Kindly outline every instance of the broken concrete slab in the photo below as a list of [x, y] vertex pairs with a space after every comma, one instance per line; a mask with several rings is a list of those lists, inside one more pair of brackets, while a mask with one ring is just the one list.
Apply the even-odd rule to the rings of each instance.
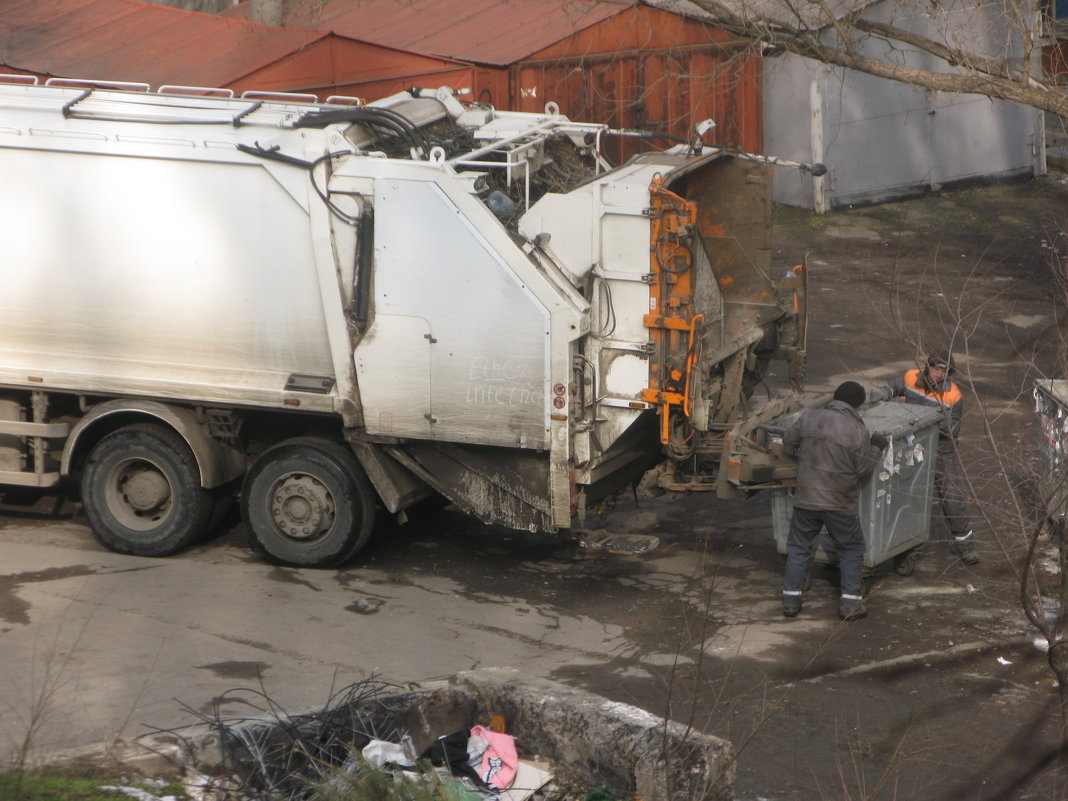
[[[618, 797], [639, 797], [647, 801], [693, 798], [722, 801], [733, 798], [735, 755], [731, 743], [634, 707], [544, 679], [533, 678], [511, 668], [487, 668], [460, 673], [449, 680], [384, 694], [359, 702], [354, 709], [332, 711], [341, 726], [358, 719], [361, 731], [390, 731], [408, 733], [419, 753], [441, 736], [502, 716], [508, 732], [552, 766], [555, 774], [593, 788], [604, 787]], [[201, 724], [178, 736], [170, 732], [141, 739], [146, 753], [167, 754], [175, 766], [187, 769], [234, 772], [234, 757], [252, 741], [267, 742], [273, 735], [268, 730], [275, 726], [281, 739], [293, 736], [295, 716], [282, 725], [269, 718], [244, 721], [231, 729]], [[131, 751], [128, 764], [159, 769], [158, 762], [138, 764]]]

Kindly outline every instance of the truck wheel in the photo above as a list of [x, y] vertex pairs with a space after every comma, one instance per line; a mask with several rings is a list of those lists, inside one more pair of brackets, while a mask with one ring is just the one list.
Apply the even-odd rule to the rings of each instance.
[[376, 497], [355, 457], [343, 447], [327, 440], [304, 438], [281, 443], [266, 451], [247, 474], [242, 493], [242, 514], [249, 528], [251, 546], [272, 563], [297, 567], [328, 568], [339, 567], [353, 557], [366, 542], [374, 527]]
[[179, 436], [167, 428], [150, 424], [137, 424], [106, 435], [90, 452], [81, 473], [81, 493], [84, 510], [95, 535], [109, 549], [121, 553], [157, 557], [170, 555], [195, 542], [205, 534], [213, 506], [212, 496], [200, 484], [199, 471], [193, 453]]

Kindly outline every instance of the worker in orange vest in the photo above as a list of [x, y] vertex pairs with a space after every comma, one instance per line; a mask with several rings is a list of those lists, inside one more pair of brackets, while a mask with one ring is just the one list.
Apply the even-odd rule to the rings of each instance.
[[[968, 565], [975, 565], [980, 561], [975, 549], [974, 535], [961, 489], [961, 472], [957, 444], [963, 411], [963, 394], [951, 377], [956, 373], [952, 353], [946, 351], [929, 355], [923, 368], [910, 369], [902, 377], [871, 391], [869, 395], [871, 401], [887, 400], [894, 397], [904, 397], [905, 401], [939, 408], [944, 416], [939, 425], [939, 439], [937, 459], [935, 467], [935, 486], [936, 496], [953, 537], [949, 551]], [[919, 549], [912, 549], [895, 562], [895, 567], [900, 574], [908, 576], [912, 571]]]

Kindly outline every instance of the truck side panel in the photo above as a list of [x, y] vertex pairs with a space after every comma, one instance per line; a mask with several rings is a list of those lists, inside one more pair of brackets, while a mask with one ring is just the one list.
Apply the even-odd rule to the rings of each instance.
[[76, 151], [76, 139], [41, 137], [57, 149], [19, 149], [0, 145], [0, 267], [4, 277], [0, 298], [0, 382], [21, 384], [28, 375], [43, 376], [50, 387], [102, 392], [128, 392], [135, 386], [145, 393], [208, 399], [253, 391], [281, 392], [290, 373], [334, 375], [310, 238], [308, 214], [261, 164], [190, 161], [187, 147], [180, 158], [135, 158]]
[[[354, 351], [365, 421], [369, 433], [491, 445], [548, 448], [549, 316], [545, 308], [432, 181], [377, 179], [375, 185], [375, 236], [374, 323]], [[483, 208], [488, 224], [498, 224]]]

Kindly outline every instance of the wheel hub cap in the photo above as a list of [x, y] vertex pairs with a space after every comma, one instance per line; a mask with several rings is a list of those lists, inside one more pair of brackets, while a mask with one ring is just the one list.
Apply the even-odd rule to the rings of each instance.
[[154, 469], [139, 469], [127, 476], [123, 488], [123, 494], [126, 501], [138, 512], [148, 512], [159, 508], [170, 499], [171, 491], [169, 483], [164, 476]]
[[302, 540], [315, 538], [326, 532], [332, 524], [334, 515], [333, 499], [328, 490], [322, 483], [307, 475], [288, 475], [277, 483], [272, 494], [271, 515], [276, 526], [289, 537]]

